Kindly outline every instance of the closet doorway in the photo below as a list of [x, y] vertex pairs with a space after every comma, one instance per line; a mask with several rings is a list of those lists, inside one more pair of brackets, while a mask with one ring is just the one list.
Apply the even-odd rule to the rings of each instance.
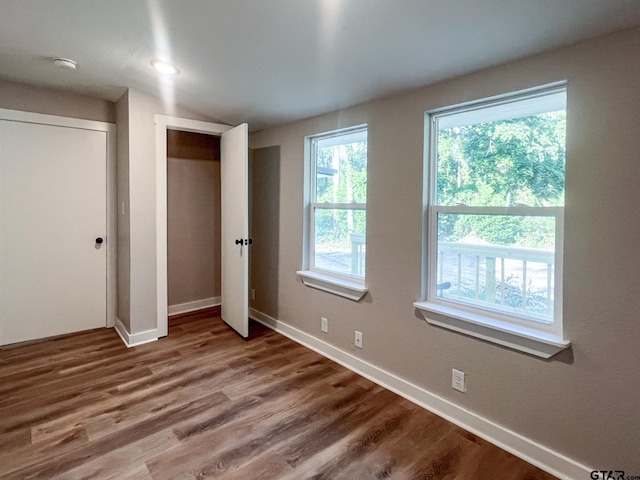
[[248, 268], [249, 264], [248, 211], [248, 129], [246, 123], [235, 127], [211, 123], [158, 115], [155, 119], [156, 127], [156, 160], [157, 176], [156, 180], [157, 204], [156, 230], [157, 252], [157, 322], [159, 337], [166, 336], [168, 332], [168, 250], [167, 205], [168, 193], [167, 175], [168, 161], [167, 140], [169, 131], [187, 132], [218, 136], [220, 140], [220, 291], [222, 310], [222, 319], [241, 335], [246, 338], [248, 334]]
[[221, 250], [220, 235], [221, 219], [220, 136], [174, 130], [168, 130], [167, 135], [167, 258], [168, 280], [168, 314], [173, 315], [221, 305]]

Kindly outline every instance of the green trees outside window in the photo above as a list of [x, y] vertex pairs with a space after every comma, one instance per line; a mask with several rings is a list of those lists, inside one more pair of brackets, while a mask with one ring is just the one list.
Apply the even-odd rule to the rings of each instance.
[[[439, 129], [437, 140], [437, 204], [449, 206], [461, 205], [472, 206], [513, 207], [520, 205], [535, 207], [558, 207], [564, 205], [566, 113], [562, 110], [519, 118]], [[554, 244], [554, 222], [549, 219], [545, 222], [529, 217], [458, 216], [443, 219], [439, 224], [441, 238], [451, 241], [457, 241], [470, 236], [474, 236], [492, 244], [540, 248], [552, 248]]]

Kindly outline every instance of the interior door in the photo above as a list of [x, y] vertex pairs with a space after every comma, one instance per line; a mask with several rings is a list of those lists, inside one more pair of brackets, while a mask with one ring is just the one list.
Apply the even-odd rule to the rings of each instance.
[[104, 238], [106, 231], [106, 166], [107, 144], [106, 132], [15, 121], [0, 120], [0, 345], [30, 340], [106, 326], [106, 245], [97, 238]]
[[248, 219], [248, 124], [242, 124], [222, 134], [221, 139], [221, 254], [222, 269], [221, 274], [221, 315], [223, 320], [245, 339], [248, 335], [248, 260], [249, 256]]

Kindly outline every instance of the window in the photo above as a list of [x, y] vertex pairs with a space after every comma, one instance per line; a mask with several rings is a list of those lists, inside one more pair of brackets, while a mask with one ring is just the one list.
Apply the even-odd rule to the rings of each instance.
[[565, 171], [566, 88], [555, 87], [427, 114], [427, 127], [429, 146], [426, 219], [427, 223], [426, 302], [418, 302], [416, 306], [429, 312], [428, 319], [435, 323], [547, 357], [569, 345], [562, 337], [562, 261]]
[[[347, 297], [358, 301], [366, 292], [364, 285], [366, 266], [366, 209], [367, 187], [367, 126], [359, 126], [348, 129], [335, 131], [313, 136], [307, 138], [308, 168], [309, 175], [307, 216], [306, 220], [308, 233], [306, 240], [304, 264], [306, 270], [298, 272], [305, 284], [340, 294], [345, 292], [335, 291], [334, 286], [349, 289]], [[318, 285], [318, 278], [323, 282]]]

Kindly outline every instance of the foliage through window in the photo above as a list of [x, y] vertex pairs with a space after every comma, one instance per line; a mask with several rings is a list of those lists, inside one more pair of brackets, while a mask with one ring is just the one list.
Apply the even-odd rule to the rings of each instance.
[[565, 175], [566, 91], [563, 87], [430, 114], [430, 139], [429, 258], [429, 301], [520, 324], [545, 332], [561, 334], [561, 271]]
[[367, 131], [365, 126], [318, 135], [310, 138], [311, 151], [310, 226], [308, 261], [312, 270], [335, 274], [357, 280], [364, 280], [366, 265], [366, 208], [367, 186]]

